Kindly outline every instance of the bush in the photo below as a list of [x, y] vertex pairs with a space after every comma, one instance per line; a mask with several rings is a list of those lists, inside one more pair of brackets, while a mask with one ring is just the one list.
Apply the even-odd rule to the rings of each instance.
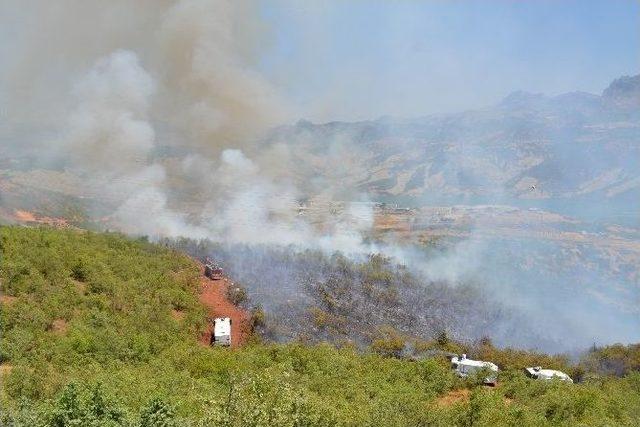
[[236, 284], [232, 284], [227, 290], [226, 295], [227, 299], [233, 304], [237, 306], [242, 306], [247, 303], [248, 299], [247, 293], [245, 289], [240, 286]]
[[[507, 368], [501, 372], [500, 387], [488, 388], [455, 378], [438, 347], [463, 349], [450, 339], [414, 344], [435, 357], [415, 362], [401, 357], [407, 342], [416, 342], [394, 323], [383, 321], [398, 315], [393, 301], [384, 299], [389, 277], [380, 271], [387, 261], [375, 257], [359, 271], [338, 256], [334, 259], [342, 274], [311, 286], [310, 292], [325, 301], [317, 307], [314, 339], [357, 336], [361, 341], [338, 348], [321, 342], [312, 345], [255, 343], [239, 349], [213, 348], [199, 345], [196, 339], [204, 323], [204, 311], [197, 301], [199, 270], [190, 259], [174, 251], [142, 240], [134, 241], [117, 234], [6, 227], [0, 227], [0, 280], [3, 292], [15, 298], [1, 309], [0, 349], [2, 356], [1, 425], [12, 426], [244, 426], [326, 426], [429, 425], [435, 426], [522, 425], [636, 425], [640, 411], [640, 374], [633, 371], [634, 348], [597, 349], [583, 364], [587, 379], [581, 384], [535, 381], [524, 377], [520, 367], [533, 364], [565, 368], [566, 358], [495, 347], [486, 340], [470, 350]], [[360, 318], [362, 324], [353, 325], [350, 309], [371, 307], [369, 303], [350, 299], [353, 281], [366, 276], [372, 295], [381, 296], [385, 308], [373, 322], [367, 316]], [[607, 360], [623, 360], [627, 370], [624, 377], [594, 376], [589, 365], [608, 372]], [[265, 322], [258, 309], [253, 314], [254, 328]], [[176, 306], [185, 313], [178, 322], [171, 315]], [[370, 342], [374, 351], [361, 350]], [[65, 328], [52, 328], [64, 321]]]
[[99, 383], [94, 386], [89, 390], [80, 391], [78, 387], [74, 382], [65, 387], [50, 413], [47, 424], [52, 427], [85, 426], [123, 426], [127, 425], [124, 412], [120, 407], [105, 395], [103, 389]]
[[389, 326], [381, 327], [378, 333], [378, 338], [373, 339], [371, 348], [377, 353], [387, 357], [400, 357], [405, 347], [405, 340], [396, 330]]
[[171, 406], [160, 398], [153, 398], [146, 407], [144, 407], [140, 415], [140, 427], [172, 427], [177, 426], [175, 412]]

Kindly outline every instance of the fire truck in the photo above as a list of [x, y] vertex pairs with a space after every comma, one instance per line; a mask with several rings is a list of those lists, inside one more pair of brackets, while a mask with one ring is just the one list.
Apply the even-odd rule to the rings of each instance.
[[218, 280], [223, 278], [223, 270], [220, 265], [214, 262], [214, 261], [207, 257], [205, 261], [205, 267], [204, 272], [205, 276], [212, 280]]

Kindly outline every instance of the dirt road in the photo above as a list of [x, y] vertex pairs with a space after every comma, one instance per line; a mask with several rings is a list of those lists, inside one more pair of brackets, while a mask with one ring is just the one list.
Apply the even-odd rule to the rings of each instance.
[[[243, 345], [247, 340], [250, 334], [250, 314], [246, 311], [232, 304], [227, 298], [227, 289], [233, 284], [226, 278], [216, 280], [212, 280], [204, 276], [204, 266], [200, 264], [201, 276], [199, 298], [201, 302], [207, 309], [207, 316], [211, 319], [218, 317], [229, 317], [231, 320], [231, 346], [235, 348]], [[211, 337], [213, 330], [212, 324], [209, 323], [207, 329], [200, 339], [200, 342], [205, 345], [209, 345], [211, 341]]]

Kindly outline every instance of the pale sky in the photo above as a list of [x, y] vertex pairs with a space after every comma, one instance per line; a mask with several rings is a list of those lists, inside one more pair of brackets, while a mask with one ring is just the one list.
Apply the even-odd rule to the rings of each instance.
[[264, 51], [259, 67], [281, 90], [300, 105], [305, 115], [318, 120], [348, 120], [373, 118], [383, 115], [411, 116], [468, 109], [495, 103], [512, 91], [519, 90], [556, 94], [577, 90], [599, 93], [616, 77], [640, 73], [640, 2], [633, 0], [612, 0], [604, 1], [572, 0], [396, 1], [332, 0], [324, 1], [262, 0], [262, 12], [272, 29], [271, 38], [264, 41]]

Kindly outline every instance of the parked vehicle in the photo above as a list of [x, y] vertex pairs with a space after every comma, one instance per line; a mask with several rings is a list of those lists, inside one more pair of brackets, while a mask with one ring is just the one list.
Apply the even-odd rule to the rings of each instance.
[[550, 369], [543, 369], [539, 366], [537, 367], [529, 367], [524, 369], [527, 376], [533, 379], [546, 380], [551, 380], [555, 379], [568, 382], [573, 383], [573, 380], [565, 373], [561, 371]]
[[204, 272], [205, 276], [213, 280], [218, 280], [223, 278], [223, 269], [216, 263], [211, 260], [208, 257], [205, 261], [205, 267]]
[[468, 359], [464, 353], [459, 357], [451, 357], [451, 368], [455, 370], [457, 375], [461, 377], [466, 377], [480, 372], [484, 370], [489, 374], [484, 379], [483, 383], [490, 385], [495, 385], [497, 382], [498, 370], [498, 366], [491, 362]]
[[230, 346], [231, 344], [231, 319], [227, 317], [222, 318], [215, 318], [213, 321], [213, 333], [211, 339], [211, 345]]

